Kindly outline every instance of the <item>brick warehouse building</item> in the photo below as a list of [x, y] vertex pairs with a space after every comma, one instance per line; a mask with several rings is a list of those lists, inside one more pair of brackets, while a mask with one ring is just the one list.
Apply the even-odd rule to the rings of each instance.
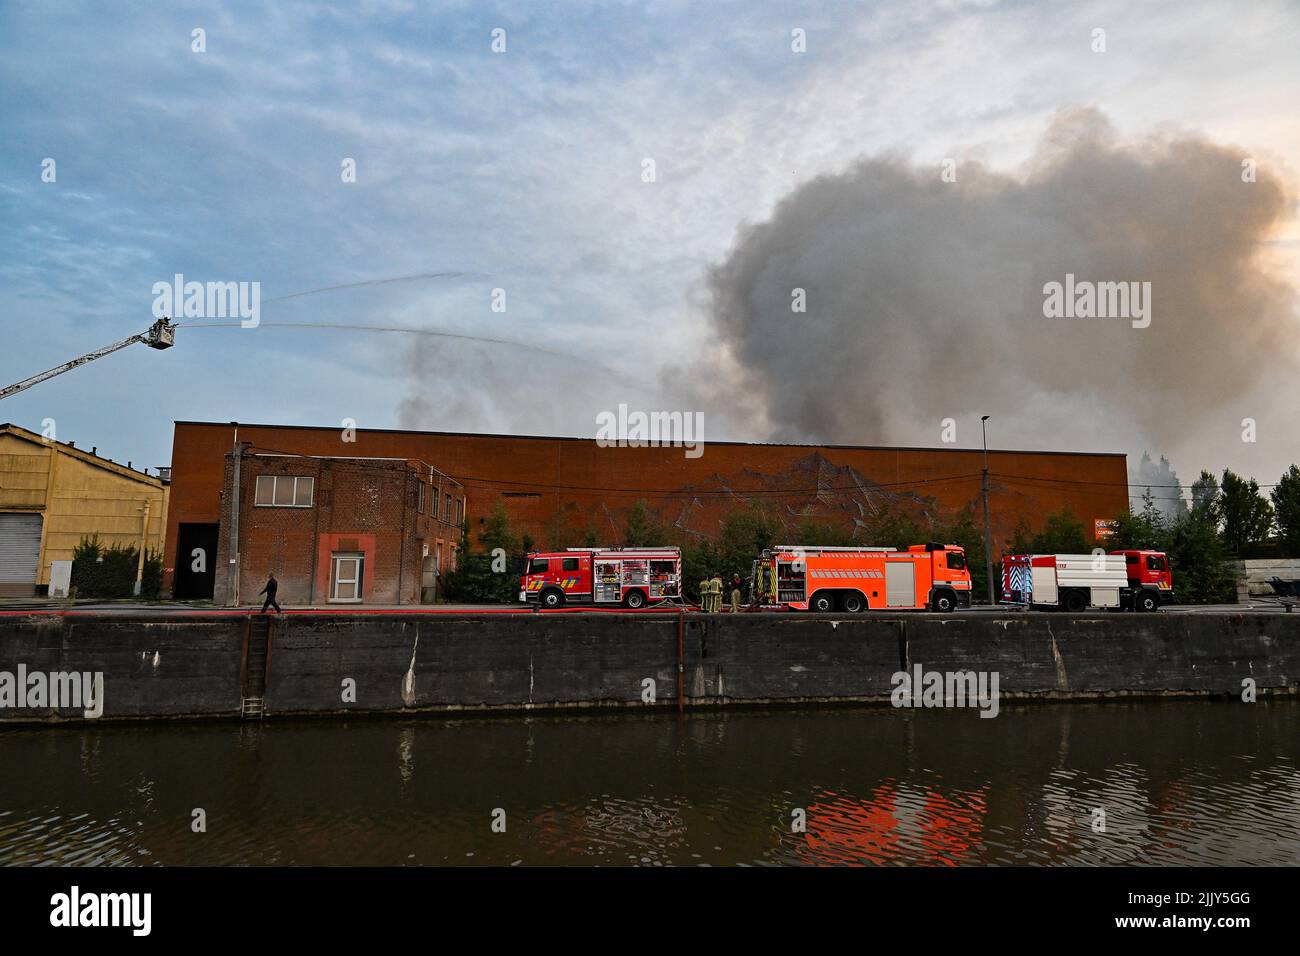
[[[205, 547], [188, 534], [177, 557], [176, 589], [181, 596], [201, 590], [211, 572], [211, 595], [222, 604], [254, 604], [270, 570], [277, 575], [281, 603], [416, 603], [433, 599], [437, 573], [454, 568], [465, 504], [463, 487], [433, 467], [415, 459], [328, 457], [258, 453], [245, 449], [237, 462], [233, 451], [225, 455], [220, 520], [216, 538], [216, 565], [207, 568]], [[238, 524], [231, 520], [238, 501]], [[237, 528], [238, 548], [232, 545]], [[237, 463], [239, 489], [235, 495]]]
[[[183, 555], [194, 541], [215, 540], [224, 522], [221, 508], [225, 458], [237, 436], [254, 452], [325, 456], [361, 456], [432, 461], [463, 486], [471, 534], [499, 502], [504, 505], [514, 528], [540, 546], [550, 546], [557, 527], [584, 529], [602, 543], [618, 544], [629, 507], [643, 499], [664, 523], [689, 536], [715, 536], [728, 510], [748, 502], [764, 505], [791, 535], [805, 519], [861, 524], [892, 508], [927, 517], [965, 513], [981, 522], [980, 481], [984, 455], [977, 449], [707, 443], [701, 457], [688, 458], [681, 447], [600, 447], [591, 439], [358, 429], [349, 443], [340, 428], [193, 422], [175, 423], [171, 497], [165, 553], [178, 569], [177, 596], [202, 597], [204, 582], [185, 579]], [[1019, 521], [1037, 530], [1048, 515], [1067, 507], [1091, 530], [1097, 521], [1107, 521], [1128, 508], [1126, 457], [1118, 454], [989, 450], [990, 500], [995, 555], [1007, 547]]]

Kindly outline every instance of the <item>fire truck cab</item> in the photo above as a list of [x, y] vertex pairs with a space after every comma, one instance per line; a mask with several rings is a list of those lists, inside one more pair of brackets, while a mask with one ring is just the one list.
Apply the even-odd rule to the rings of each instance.
[[956, 545], [930, 543], [910, 546], [907, 551], [878, 547], [831, 547], [780, 545], [763, 552], [755, 566], [755, 590], [759, 604], [822, 612], [839, 610], [855, 613], [867, 610], [929, 609], [945, 613], [971, 604], [970, 576], [964, 550]]
[[520, 583], [519, 600], [553, 610], [568, 604], [590, 604], [638, 609], [650, 603], [678, 597], [681, 592], [681, 556], [679, 548], [631, 548], [627, 549], [569, 549], [557, 552], [530, 552]]
[[1131, 592], [1127, 607], [1142, 612], [1154, 611], [1161, 606], [1175, 601], [1170, 563], [1166, 553], [1150, 550], [1121, 550], [1109, 552], [1113, 555], [1124, 556], [1128, 586]]

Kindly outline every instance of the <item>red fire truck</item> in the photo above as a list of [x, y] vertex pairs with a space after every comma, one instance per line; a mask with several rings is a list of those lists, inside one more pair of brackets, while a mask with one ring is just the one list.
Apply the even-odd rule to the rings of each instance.
[[651, 603], [680, 597], [682, 568], [680, 548], [574, 549], [561, 551], [529, 553], [520, 584], [519, 600], [553, 610], [570, 603], [639, 608]]
[[881, 547], [832, 547], [780, 545], [763, 552], [755, 566], [755, 590], [759, 604], [822, 612], [841, 610], [854, 613], [869, 609], [929, 609], [946, 613], [971, 604], [971, 580], [964, 551], [960, 546], [930, 543], [910, 546], [907, 551]]
[[1004, 603], [1016, 603], [1038, 608], [1062, 609], [1075, 612], [1096, 608], [1150, 612], [1175, 599], [1167, 555], [1161, 552], [1134, 550], [1105, 553], [1099, 551], [1089, 554], [1006, 555], [1002, 563], [1002, 590]]

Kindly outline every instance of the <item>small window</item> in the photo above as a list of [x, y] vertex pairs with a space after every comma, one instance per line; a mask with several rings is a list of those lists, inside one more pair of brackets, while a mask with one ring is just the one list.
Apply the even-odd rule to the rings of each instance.
[[535, 559], [530, 562], [529, 571], [530, 574], [547, 573], [549, 565], [548, 559]]
[[256, 480], [255, 506], [303, 507], [311, 507], [313, 502], [314, 478], [308, 477], [280, 476], [258, 476]]
[[579, 570], [579, 559], [575, 557], [571, 558], [562, 558], [562, 571], [575, 571]]
[[445, 503], [445, 520], [450, 522], [452, 517], [452, 498], [450, 494], [444, 495]]
[[423, 514], [425, 509], [425, 486], [423, 481], [419, 481], [416, 486], [417, 492], [417, 513]]
[[964, 553], [956, 551], [948, 551], [946, 554], [946, 564], [949, 569], [956, 570], [965, 570], [967, 566], [966, 558]]
[[1139, 558], [1135, 555], [1126, 555], [1126, 564], [1135, 565], [1139, 563]]

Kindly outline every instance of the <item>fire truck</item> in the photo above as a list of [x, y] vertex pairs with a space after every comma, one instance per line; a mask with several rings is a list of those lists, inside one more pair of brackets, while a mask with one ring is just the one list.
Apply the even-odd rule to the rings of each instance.
[[1035, 608], [1062, 609], [1075, 612], [1096, 608], [1150, 612], [1175, 599], [1167, 556], [1163, 552], [1132, 550], [1087, 554], [1006, 555], [1002, 563], [1002, 582], [1003, 602], [1020, 604]]
[[680, 596], [682, 568], [680, 548], [577, 549], [572, 548], [562, 551], [529, 553], [520, 584], [519, 600], [549, 609], [559, 608], [567, 603], [618, 606], [634, 609]]
[[946, 613], [971, 604], [971, 582], [964, 549], [955, 545], [929, 543], [910, 546], [906, 552], [884, 547], [834, 547], [779, 545], [762, 553], [754, 568], [756, 603], [799, 610], [860, 612], [869, 609], [929, 609]]

